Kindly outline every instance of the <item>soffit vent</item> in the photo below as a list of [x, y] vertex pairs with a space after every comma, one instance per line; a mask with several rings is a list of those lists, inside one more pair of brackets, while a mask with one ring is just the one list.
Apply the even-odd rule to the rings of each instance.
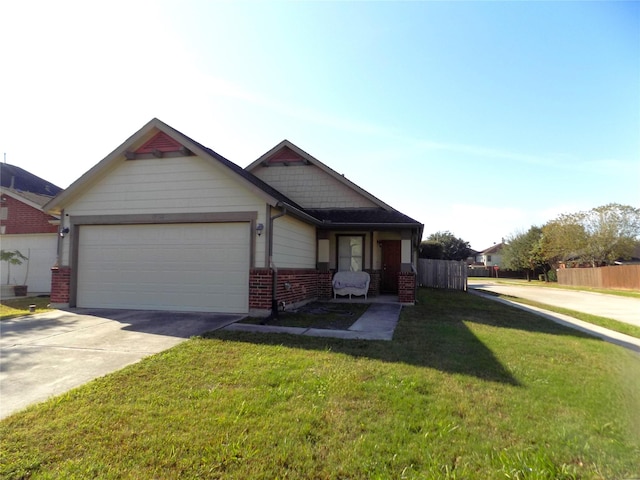
[[149, 154], [176, 152], [186, 152], [186, 148], [179, 143], [164, 132], [158, 132], [155, 136], [148, 141], [134, 152], [136, 154]]
[[301, 156], [288, 147], [284, 147], [273, 155], [262, 164], [265, 166], [274, 166], [281, 165], [285, 166], [292, 165], [309, 164], [309, 162]]

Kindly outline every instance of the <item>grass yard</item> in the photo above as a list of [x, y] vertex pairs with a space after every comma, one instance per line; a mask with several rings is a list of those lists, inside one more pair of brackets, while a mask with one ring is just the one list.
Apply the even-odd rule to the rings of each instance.
[[37, 307], [34, 313], [40, 313], [49, 310], [50, 296], [39, 296], [37, 297], [18, 297], [9, 299], [5, 299], [0, 302], [0, 320], [12, 318], [20, 316], [33, 314], [29, 310], [29, 306], [33, 304]]
[[623, 479], [640, 477], [640, 355], [511, 307], [466, 293], [420, 289], [418, 306], [404, 309], [393, 341], [355, 341], [274, 334], [218, 332], [188, 342], [1, 421], [0, 477], [9, 479], [28, 478], [174, 479], [181, 478], [277, 479]]

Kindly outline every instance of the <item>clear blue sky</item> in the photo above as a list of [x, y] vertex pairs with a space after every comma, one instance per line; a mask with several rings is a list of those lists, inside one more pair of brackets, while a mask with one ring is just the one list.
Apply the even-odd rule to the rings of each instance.
[[561, 213], [575, 212], [614, 202], [640, 207], [640, 2], [214, 2], [129, 0], [104, 2], [1, 2], [0, 7], [0, 153], [6, 153], [8, 161], [65, 188], [155, 116], [243, 167], [286, 138], [387, 203], [425, 224], [425, 235], [447, 229], [479, 251], [512, 234], [549, 221]]

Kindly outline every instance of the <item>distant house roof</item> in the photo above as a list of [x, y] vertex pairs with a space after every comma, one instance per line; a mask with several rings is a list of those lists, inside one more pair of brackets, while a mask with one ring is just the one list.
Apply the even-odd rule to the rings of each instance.
[[17, 166], [4, 163], [0, 163], [0, 185], [6, 189], [10, 189], [23, 194], [27, 192], [33, 194], [46, 196], [50, 198], [55, 196], [63, 190], [59, 187]]
[[502, 243], [495, 244], [492, 246], [478, 253], [481, 255], [490, 254], [494, 254], [498, 253], [503, 249], [504, 245], [504, 243], [500, 242]]

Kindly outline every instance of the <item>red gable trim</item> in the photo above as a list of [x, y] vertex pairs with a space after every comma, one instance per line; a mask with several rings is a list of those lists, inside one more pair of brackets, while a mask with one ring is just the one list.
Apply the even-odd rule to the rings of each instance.
[[302, 163], [306, 163], [302, 156], [299, 155], [292, 150], [288, 147], [284, 147], [279, 151], [269, 158], [266, 162], [268, 164], [279, 164]]
[[170, 152], [177, 152], [182, 151], [184, 147], [178, 142], [163, 132], [158, 132], [156, 135], [135, 151], [136, 154], [141, 154], [159, 152], [165, 153]]

